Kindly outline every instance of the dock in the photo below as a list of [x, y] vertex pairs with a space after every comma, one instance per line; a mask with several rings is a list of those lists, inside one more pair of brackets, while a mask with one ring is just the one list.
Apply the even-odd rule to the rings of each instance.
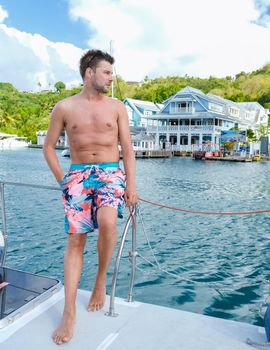
[[232, 156], [220, 157], [213, 156], [211, 157], [206, 157], [203, 159], [207, 160], [218, 161], [222, 161], [239, 162], [252, 162], [252, 158], [240, 157], [236, 156]]
[[249, 156], [251, 155], [242, 155], [238, 154], [230, 155], [224, 155], [218, 151], [213, 152], [199, 151], [194, 151], [192, 154], [193, 159], [198, 160], [203, 160], [220, 161], [241, 162], [247, 162], [260, 161], [263, 159], [261, 155]]
[[[134, 151], [136, 159], [137, 158], [169, 158], [173, 156], [174, 154], [174, 152], [170, 150], [136, 150]], [[34, 148], [41, 149], [44, 147], [41, 145], [33, 144], [29, 144], [28, 147], [30, 148]], [[60, 150], [65, 150], [68, 148], [64, 146], [56, 146], [55, 149]], [[120, 150], [120, 158], [122, 158], [122, 154]]]
[[[43, 149], [43, 145], [33, 144], [28, 144], [28, 148], [32, 148]], [[64, 146], [55, 146], [55, 149], [62, 150], [66, 149], [66, 147]]]
[[[176, 157], [194, 157], [194, 152], [190, 151], [184, 151], [164, 150], [134, 150], [135, 156], [137, 158], [170, 158], [175, 156]], [[199, 159], [207, 160], [218, 161], [245, 162], [250, 162], [254, 161], [251, 157], [231, 156], [222, 157], [220, 156], [203, 156]], [[30, 144], [27, 146], [30, 148], [37, 148], [42, 149], [43, 147], [42, 145]], [[55, 149], [62, 150], [68, 149], [66, 147], [62, 146], [56, 146]], [[262, 160], [266, 161], [270, 160], [270, 156], [264, 156], [263, 155]], [[120, 150], [120, 158], [124, 158], [122, 156], [122, 152]]]
[[173, 151], [173, 155], [179, 157], [191, 157], [192, 155], [192, 151]]
[[174, 155], [172, 151], [170, 150], [157, 150], [139, 151], [135, 150], [135, 157], [138, 158], [169, 158], [173, 156]]

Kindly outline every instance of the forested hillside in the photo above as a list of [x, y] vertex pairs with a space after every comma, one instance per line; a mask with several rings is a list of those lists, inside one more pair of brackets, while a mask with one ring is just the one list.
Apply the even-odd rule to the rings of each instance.
[[[208, 79], [204, 79], [186, 76], [182, 77], [177, 76], [161, 77], [154, 79], [150, 79], [146, 77], [142, 83], [126, 82], [118, 76], [116, 80], [114, 96], [122, 100], [126, 97], [157, 102], [161, 102], [168, 98], [184, 87], [189, 86], [200, 89], [205, 93], [210, 92], [231, 100], [238, 102], [247, 101], [257, 101], [266, 108], [270, 109], [270, 64], [268, 64], [256, 71], [249, 73], [242, 72], [233, 77], [228, 76], [224, 78], [209, 77]], [[36, 143], [36, 131], [47, 129], [49, 122], [49, 114], [52, 108], [59, 100], [79, 92], [81, 87], [75, 88], [71, 90], [66, 90], [65, 85], [61, 82], [55, 84], [55, 92], [49, 91], [43, 91], [35, 93], [25, 92], [21, 92], [8, 83], [0, 83], [0, 131], [24, 136]]]

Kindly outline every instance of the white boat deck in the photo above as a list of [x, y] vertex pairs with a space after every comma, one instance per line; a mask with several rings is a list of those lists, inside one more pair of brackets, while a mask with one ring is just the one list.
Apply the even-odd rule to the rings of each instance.
[[[86, 306], [89, 300], [90, 293], [79, 289], [77, 301], [77, 318], [74, 337], [69, 343], [59, 346], [71, 350], [103, 350], [107, 349], [114, 350], [136, 350], [140, 349], [151, 350], [178, 350], [250, 350], [255, 349], [246, 344], [247, 337], [258, 342], [266, 342], [265, 330], [260, 327], [238, 322], [211, 317], [179, 310], [138, 302], [129, 303], [116, 297], [115, 303], [116, 311], [120, 315], [116, 317], [109, 317], [104, 315], [104, 311], [90, 313], [86, 311]], [[64, 299], [63, 288], [58, 293], [5, 328], [0, 329], [0, 350], [17, 350], [21, 349], [34, 350], [41, 350], [60, 349], [51, 341], [51, 335], [61, 319]], [[106, 298], [105, 312], [109, 309], [109, 297]]]

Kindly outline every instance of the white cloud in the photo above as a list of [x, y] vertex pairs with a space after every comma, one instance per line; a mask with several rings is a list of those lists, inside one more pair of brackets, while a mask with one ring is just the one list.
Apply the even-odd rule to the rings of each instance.
[[109, 42], [113, 40], [117, 72], [127, 80], [140, 80], [146, 75], [153, 76], [185, 74], [202, 77], [234, 75], [242, 71], [249, 71], [257, 69], [270, 61], [270, 48], [267, 44], [270, 40], [270, 29], [256, 22], [262, 14], [262, 7], [258, 7], [258, 1], [263, 5], [263, 11], [269, 0], [219, 0], [206, 0], [202, 1], [194, 0], [169, 0], [165, 1], [149, 0], [70, 0], [70, 12], [73, 17], [83, 19], [90, 27], [93, 34], [89, 41], [89, 47], [94, 47], [109, 50]]
[[[170, 75], [186, 75], [204, 77], [234, 75], [242, 71], [253, 71], [270, 61], [270, 39], [269, 16], [270, 0], [206, 0], [202, 1], [194, 0], [75, 0], [69, 0], [70, 14], [74, 20], [81, 19], [90, 27], [91, 36], [88, 43], [89, 48], [100, 48], [109, 52], [111, 40], [113, 43], [113, 54], [116, 59], [116, 71], [126, 80], [141, 80], [147, 75], [151, 77]], [[9, 15], [0, 4], [0, 81], [12, 82], [18, 88], [24, 90], [39, 90], [38, 81], [44, 90], [59, 80], [70, 86], [81, 82], [78, 70], [78, 63], [83, 51], [72, 44], [53, 42], [38, 34], [29, 34], [7, 26], [4, 21]]]
[[257, 21], [254, 23], [270, 28], [270, 0], [255, 0], [255, 5], [258, 11], [259, 11], [259, 15]]
[[0, 4], [0, 23], [4, 22], [5, 19], [8, 18], [8, 13]]
[[31, 34], [20, 31], [14, 28], [11, 28], [2, 23], [0, 26], [0, 52], [5, 54], [0, 54], [0, 81], [5, 82], [10, 82], [19, 89], [24, 90], [40, 90], [39, 83], [41, 84], [41, 89], [47, 89], [55, 84], [56, 81], [64, 81], [68, 87], [72, 85], [78, 85], [81, 81], [78, 71], [78, 63], [83, 51], [71, 44], [56, 42], [51, 42], [39, 34]]

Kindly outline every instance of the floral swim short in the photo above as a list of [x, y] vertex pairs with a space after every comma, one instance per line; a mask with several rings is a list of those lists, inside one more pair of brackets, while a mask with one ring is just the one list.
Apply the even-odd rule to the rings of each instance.
[[68, 172], [61, 181], [62, 195], [62, 200], [65, 212], [65, 233], [85, 233], [92, 232], [98, 228], [97, 219], [97, 209], [101, 207], [112, 207], [117, 209], [119, 218], [123, 217], [122, 212], [124, 200], [123, 196], [124, 194], [126, 176], [120, 168], [118, 162], [112, 163], [86, 164], [72, 164]]

